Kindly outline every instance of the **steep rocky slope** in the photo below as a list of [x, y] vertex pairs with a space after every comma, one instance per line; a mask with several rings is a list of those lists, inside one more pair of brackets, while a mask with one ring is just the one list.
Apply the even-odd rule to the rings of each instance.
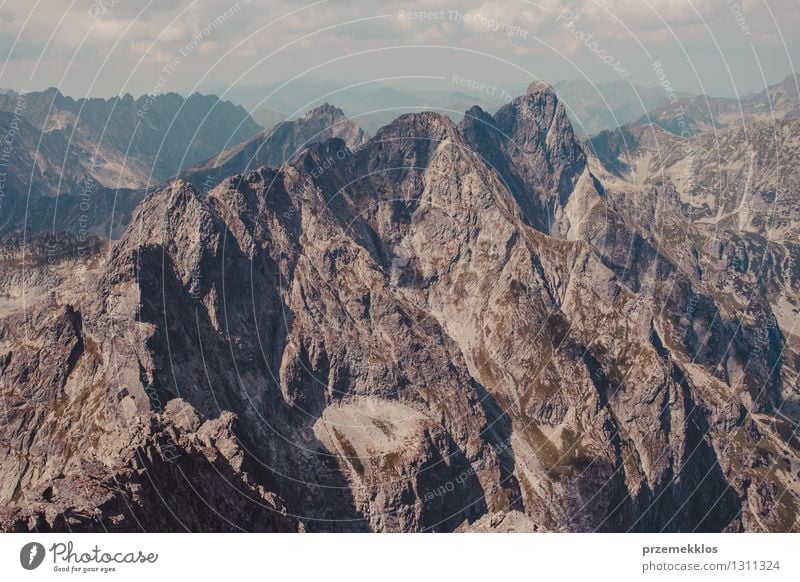
[[[597, 137], [590, 145], [595, 154], [590, 165], [603, 182], [609, 202], [631, 227], [695, 277], [723, 312], [741, 319], [754, 327], [756, 353], [778, 349], [774, 356], [784, 362], [800, 362], [800, 336], [796, 322], [800, 311], [798, 303], [798, 216], [797, 195], [800, 179], [797, 169], [800, 152], [800, 121], [792, 118], [772, 121], [754, 121], [740, 128], [700, 134], [685, 141], [654, 125], [648, 128], [630, 127]], [[800, 415], [797, 396], [797, 365], [778, 366], [772, 375], [777, 390], [783, 394], [779, 414], [794, 428]]]
[[[186, 528], [237, 531], [241, 529], [297, 530], [296, 521], [286, 516], [278, 498], [248, 478], [245, 456], [233, 433], [236, 419], [228, 412], [208, 421], [179, 400], [151, 407], [146, 392], [137, 391], [135, 379], [139, 372], [108, 361], [110, 344], [121, 344], [135, 366], [137, 348], [128, 343], [138, 326], [132, 317], [127, 324], [115, 325], [113, 318], [129, 312], [136, 304], [122, 284], [111, 301], [116, 312], [106, 313], [106, 299], [96, 291], [102, 286], [111, 290], [102, 267], [108, 244], [97, 238], [23, 233], [3, 239], [3, 319], [0, 335], [4, 349], [2, 382], [4, 423], [0, 488], [3, 499], [2, 522], [5, 530], [73, 531], [116, 530], [180, 531]], [[108, 336], [84, 319], [96, 308], [106, 318]], [[165, 495], [173, 504], [164, 506]], [[118, 349], [110, 357], [122, 357]], [[228, 516], [237, 515], [236, 524]]]
[[787, 403], [797, 400], [797, 359], [785, 357], [786, 333], [767, 300], [727, 305], [695, 262], [682, 260], [630, 219], [620, 179], [577, 145], [563, 107], [549, 86], [539, 83], [491, 116], [473, 107], [458, 127], [443, 114], [404, 114], [354, 152], [338, 137], [312, 146], [279, 169], [262, 168], [223, 180], [205, 197], [181, 180], [145, 198], [119, 242], [19, 236], [4, 239], [0, 349], [0, 387], [5, 408], [2, 498], [4, 528], [249, 529], [416, 531], [440, 530], [669, 531], [797, 531], [799, 445]]

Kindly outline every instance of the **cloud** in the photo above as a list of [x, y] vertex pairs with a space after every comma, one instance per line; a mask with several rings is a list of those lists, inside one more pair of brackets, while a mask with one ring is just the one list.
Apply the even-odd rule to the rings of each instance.
[[[756, 43], [768, 67], [788, 69], [785, 52], [800, 60], [793, 32], [800, 24], [796, 0], [739, 0], [740, 16], [732, 14], [732, 3], [715, 0], [467, 0], [387, 0], [378, 4], [357, 0], [157, 0], [149, 4], [124, 0], [77, 0], [74, 4], [56, 0], [7, 0], [0, 11], [0, 45], [10, 61], [0, 79], [0, 86], [55, 85], [66, 70], [65, 90], [76, 94], [89, 88], [98, 94], [147, 91], [161, 74], [161, 69], [190, 44], [192, 48], [167, 81], [175, 87], [189, 86], [205, 75], [214, 81], [236, 80], [241, 75], [268, 75], [271, 79], [286, 78], [336, 57], [353, 56], [339, 74], [355, 77], [394, 74], [388, 67], [447, 71], [457, 52], [444, 53], [431, 49], [427, 59], [414, 52], [414, 62], [403, 62], [403, 56], [412, 54], [398, 49], [390, 61], [359, 59], [353, 55], [389, 46], [440, 45], [486, 53], [486, 58], [471, 56], [477, 76], [495, 77], [520, 74], [512, 66], [499, 70], [492, 56], [548, 76], [575, 76], [575, 71], [563, 65], [573, 59], [585, 74], [602, 75], [583, 43], [562, 29], [556, 19], [563, 9], [579, 15], [579, 26], [610, 54], [623, 55], [627, 61], [647, 64], [646, 51], [661, 58], [685, 59], [684, 47], [692, 60], [717, 52], [717, 42], [725, 52], [750, 52], [750, 42]], [[445, 18], [412, 20], [397, 18], [400, 11], [445, 11]], [[780, 26], [789, 47], [784, 47], [775, 23]], [[275, 55], [263, 63], [258, 62], [273, 51]], [[748, 34], [741, 29], [745, 20]]]

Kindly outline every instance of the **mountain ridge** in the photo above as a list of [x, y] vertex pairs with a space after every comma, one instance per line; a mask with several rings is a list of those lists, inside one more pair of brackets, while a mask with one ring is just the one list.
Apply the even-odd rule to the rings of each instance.
[[[792, 424], [778, 415], [796, 398], [797, 358], [783, 355], [787, 344], [763, 288], [747, 288], [754, 264], [724, 273], [753, 301], [730, 303], [704, 274], [717, 257], [700, 245], [684, 259], [657, 233], [662, 221], [640, 221], [625, 203], [631, 193], [577, 143], [563, 106], [547, 84], [535, 84], [493, 116], [475, 108], [457, 127], [448, 116], [429, 112], [402, 115], [353, 151], [338, 137], [303, 149], [288, 162], [225, 178], [204, 195], [186, 181], [176, 181], [144, 198], [122, 237], [80, 265], [66, 256], [57, 268], [16, 269], [2, 282], [7, 314], [0, 322], [0, 379], [11, 416], [4, 435], [14, 452], [2, 457], [3, 529], [170, 530], [181, 524], [152, 503], [157, 493], [166, 496], [170, 515], [185, 515], [188, 529], [225, 529], [231, 524], [200, 520], [204, 500], [231, 521], [253, 530], [450, 531], [510, 522], [535, 531], [792, 531], [797, 529], [798, 457]], [[220, 496], [209, 462], [229, 477], [241, 495]], [[186, 492], [172, 459], [201, 482], [199, 498]], [[27, 345], [20, 340], [28, 318], [45, 323]], [[58, 429], [65, 430], [55, 449], [43, 455], [43, 442]], [[668, 184], [653, 183], [662, 204], [675, 200]], [[21, 310], [21, 289], [36, 300], [28, 312]], [[94, 498], [82, 494], [83, 475], [93, 481]], [[34, 354], [55, 345], [52, 358], [37, 359]], [[252, 514], [252, 501], [269, 509]]]

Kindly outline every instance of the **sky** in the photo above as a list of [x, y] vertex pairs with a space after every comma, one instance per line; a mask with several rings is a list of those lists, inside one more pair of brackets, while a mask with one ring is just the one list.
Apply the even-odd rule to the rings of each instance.
[[53, 86], [74, 97], [154, 93], [215, 87], [218, 94], [231, 85], [257, 86], [293, 79], [333, 79], [370, 85], [445, 86], [480, 91], [496, 86], [523, 86], [538, 78], [553, 83], [570, 78], [598, 82], [622, 79], [648, 87], [666, 83], [674, 90], [729, 96], [748, 94], [782, 79], [800, 66], [800, 2], [796, 0], [519, 0], [469, 1], [263, 0], [0, 0], [0, 87], [18, 90], [38, 90]]

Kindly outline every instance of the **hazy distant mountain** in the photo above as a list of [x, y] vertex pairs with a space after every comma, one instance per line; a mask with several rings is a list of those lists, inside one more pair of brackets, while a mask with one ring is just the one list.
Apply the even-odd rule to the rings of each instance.
[[800, 76], [794, 74], [756, 94], [744, 96], [740, 99], [719, 97], [699, 96], [688, 97], [657, 107], [638, 120], [638, 124], [643, 125], [653, 123], [677, 135], [692, 135], [703, 132], [739, 127], [753, 121], [769, 121], [773, 119], [784, 119], [800, 117]]
[[[529, 531], [798, 531], [800, 445], [795, 434], [800, 420], [800, 342], [786, 315], [798, 305], [795, 178], [785, 192], [769, 193], [771, 126], [725, 135], [717, 163], [711, 134], [697, 137], [687, 158], [675, 147], [677, 138], [657, 127], [668, 146], [663, 162], [653, 160], [651, 133], [636, 136], [637, 157], [621, 160], [610, 171], [577, 141], [564, 107], [550, 86], [535, 83], [492, 115], [474, 106], [458, 125], [440, 112], [403, 114], [353, 151], [339, 137], [298, 149], [305, 134], [296, 123], [275, 155], [291, 161], [224, 179], [205, 196], [183, 180], [174, 181], [143, 199], [121, 239], [112, 243], [63, 235], [13, 235], [0, 239], [0, 394], [5, 405], [0, 432], [0, 525], [9, 531], [236, 531], [483, 531], [506, 528]], [[781, 121], [779, 147], [796, 175], [797, 122]], [[730, 199], [714, 200], [715, 163], [733, 181]], [[258, 139], [254, 154], [228, 152], [225, 164], [255, 158], [280, 128]], [[772, 228], [764, 215], [770, 198], [786, 222]], [[604, 134], [607, 160], [626, 149]], [[714, 238], [715, 221], [730, 229]]]
[[134, 98], [130, 95], [107, 99], [76, 99], [62, 95], [55, 87], [45, 91], [0, 96], [0, 111], [12, 112], [16, 109], [19, 114], [45, 134], [59, 133], [79, 156], [82, 163], [98, 183], [110, 187], [140, 187], [174, 176], [181, 168], [206, 158], [227, 146], [243, 141], [262, 129], [250, 118], [242, 107], [220, 100], [216, 96], [194, 94], [186, 98], [174, 93]]
[[[357, 85], [351, 86], [341, 81], [305, 79], [259, 86], [208, 87], [225, 93], [227, 98], [246, 107], [257, 120], [275, 120], [279, 117], [287, 118], [323, 102], [329, 102], [338, 106], [368, 132], [373, 133], [403, 113], [425, 110], [439, 111], [449, 116], [458, 124], [467, 109], [476, 104], [493, 113], [520, 91], [512, 86], [504, 87], [485, 84], [483, 89], [472, 90], [458, 84], [459, 80], [465, 83], [470, 81], [457, 75], [452, 78], [440, 80], [429, 88], [406, 86]], [[666, 102], [667, 94], [662, 87], [643, 87], [621, 80], [593, 84], [583, 81], [576, 80], [558, 82], [554, 87], [565, 105], [578, 135], [593, 135], [605, 129], [612, 129], [639, 118], [648, 111]]]
[[176, 174], [183, 167], [204, 159], [230, 145], [247, 139], [261, 129], [241, 107], [210, 96], [195, 94], [185, 99], [174, 93], [135, 99], [129, 95], [108, 99], [73, 99], [52, 88], [42, 92], [0, 94], [0, 131], [7, 133], [13, 124], [21, 126], [18, 133], [10, 141], [10, 177], [4, 192], [3, 229], [7, 231], [24, 226], [36, 229], [67, 228], [71, 217], [88, 223], [90, 230], [106, 233], [110, 216], [103, 218], [115, 205], [118, 211], [129, 210], [142, 196], [129, 200], [131, 192], [155, 185]]
[[478, 104], [492, 112], [511, 99], [513, 93], [499, 87], [481, 91], [471, 91], [456, 83], [451, 78], [439, 80], [433, 89], [408, 86], [399, 87], [389, 85], [355, 84], [340, 81], [308, 79], [279, 82], [261, 86], [240, 86], [224, 87], [210, 84], [209, 88], [225, 93], [225, 97], [247, 108], [255, 119], [273, 119], [277, 116], [296, 117], [301, 113], [327, 102], [337, 106], [369, 133], [373, 133], [402, 114], [426, 109], [440, 111], [452, 117], [456, 122], [460, 121], [464, 111], [473, 105]]
[[618, 80], [593, 84], [582, 80], [556, 82], [554, 87], [560, 99], [566, 106], [576, 132], [581, 136], [592, 136], [603, 130], [613, 129], [639, 118], [649, 111], [665, 103], [669, 97], [662, 87], [644, 87], [622, 80]]
[[266, 108], [261, 108], [250, 112], [251, 118], [258, 123], [261, 127], [270, 128], [282, 121], [286, 120], [288, 116], [282, 113]]

